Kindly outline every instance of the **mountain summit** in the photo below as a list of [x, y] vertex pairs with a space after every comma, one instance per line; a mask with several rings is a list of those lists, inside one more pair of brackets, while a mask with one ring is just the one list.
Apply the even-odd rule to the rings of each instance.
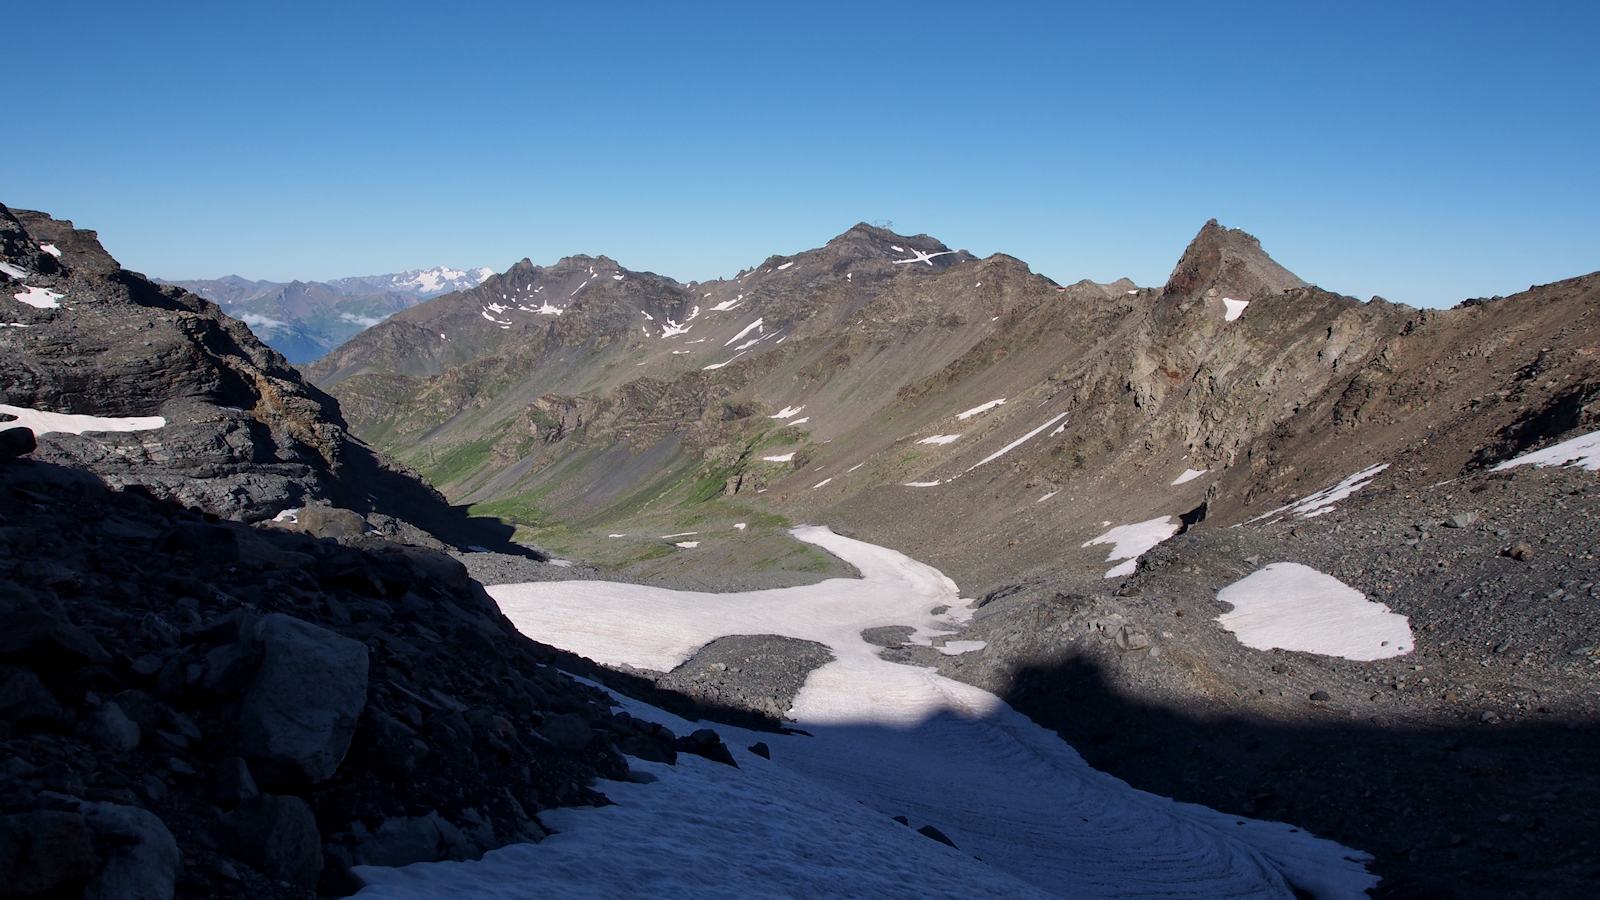
[[1226, 228], [1212, 218], [1201, 229], [1182, 255], [1163, 289], [1165, 296], [1198, 298], [1216, 295], [1247, 301], [1266, 295], [1306, 286], [1305, 282], [1271, 258], [1263, 249], [1258, 239], [1242, 230]]

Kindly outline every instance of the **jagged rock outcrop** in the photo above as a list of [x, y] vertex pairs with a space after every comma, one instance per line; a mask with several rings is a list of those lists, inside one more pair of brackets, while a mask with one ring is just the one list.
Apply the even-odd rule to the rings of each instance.
[[[141, 484], [157, 494], [231, 518], [254, 522], [317, 499], [358, 511], [381, 531], [425, 542], [430, 531], [455, 541], [462, 523], [437, 493], [348, 434], [336, 402], [306, 382], [278, 354], [260, 343], [245, 325], [221, 313], [216, 306], [176, 287], [161, 286], [120, 267], [91, 233], [39, 212], [0, 209], [0, 392], [0, 404], [47, 413], [146, 419], [135, 431], [115, 431], [99, 423], [34, 428], [39, 446], [35, 457], [90, 470], [115, 486]], [[18, 436], [0, 422], [8, 443]]]
[[[612, 713], [608, 698], [546, 664], [575, 665], [566, 656], [520, 636], [458, 562], [433, 551], [386, 542], [370, 533], [323, 539], [273, 525], [248, 526], [178, 506], [137, 486], [114, 490], [82, 470], [24, 458], [0, 464], [0, 689], [0, 891], [145, 897], [242, 895], [288, 897], [353, 890], [349, 866], [472, 857], [502, 843], [541, 839], [540, 809], [603, 802], [591, 782], [627, 774], [618, 747], [659, 759], [672, 756], [675, 736]], [[545, 734], [556, 720], [582, 726], [584, 741], [553, 741]]]

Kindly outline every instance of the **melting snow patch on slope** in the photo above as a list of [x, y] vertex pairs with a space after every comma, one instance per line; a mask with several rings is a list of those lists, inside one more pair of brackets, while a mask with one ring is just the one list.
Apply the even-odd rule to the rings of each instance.
[[1038, 503], [1042, 503], [1059, 493], [1059, 490], [1053, 490], [1046, 493], [1039, 497], [1035, 502]]
[[1600, 431], [1595, 431], [1551, 446], [1541, 450], [1530, 452], [1502, 462], [1494, 466], [1492, 471], [1499, 471], [1523, 465], [1533, 465], [1539, 467], [1564, 466], [1576, 466], [1589, 470], [1600, 470]]
[[920, 488], [925, 487], [931, 487], [938, 486], [944, 482], [941, 480], [933, 480], [929, 481], [919, 481], [904, 483], [903, 486]]
[[799, 406], [786, 406], [776, 414], [769, 416], [772, 419], [786, 419], [795, 415], [805, 408], [803, 404]]
[[1387, 463], [1375, 465], [1349, 476], [1334, 486], [1327, 488], [1248, 520], [1247, 524], [1285, 515], [1292, 515], [1302, 519], [1313, 518], [1327, 513], [1336, 508], [1336, 504], [1363, 488], [1388, 467]]
[[762, 457], [763, 461], [774, 462], [779, 463], [792, 461], [795, 456], [795, 452], [790, 452], [785, 454], [766, 456]]
[[813, 485], [813, 489], [817, 489], [822, 487], [826, 485], [832, 481], [832, 477], [828, 477], [817, 483]]
[[1282, 649], [1367, 661], [1403, 655], [1414, 649], [1414, 638], [1407, 619], [1333, 577], [1298, 563], [1280, 562], [1269, 565], [1218, 591], [1218, 600], [1232, 605], [1232, 610], [1218, 616], [1216, 620], [1246, 646], [1259, 650]]
[[1237, 320], [1251, 301], [1242, 301], [1229, 298], [1222, 298], [1225, 308], [1224, 321], [1229, 322]]
[[24, 270], [10, 263], [0, 260], [0, 273], [4, 273], [14, 279], [22, 280], [28, 277], [28, 273]]
[[918, 440], [916, 443], [920, 444], [943, 445], [951, 443], [960, 438], [960, 434], [942, 434], [935, 435]]
[[791, 267], [795, 263], [791, 261], [780, 265], [776, 267], [775, 271], [783, 271]]
[[45, 288], [34, 286], [24, 286], [23, 291], [13, 294], [15, 299], [27, 305], [40, 309], [56, 309], [61, 307], [59, 300], [65, 295]]
[[700, 541], [683, 541], [681, 542], [676, 542], [674, 546], [685, 549], [695, 549], [700, 545]]
[[1186, 468], [1182, 473], [1173, 480], [1170, 484], [1174, 486], [1183, 484], [1205, 475], [1210, 470], [1196, 470]]
[[957, 420], [964, 420], [983, 413], [1000, 406], [1006, 402], [1005, 398], [995, 399], [957, 414]]
[[969, 472], [1002, 456], [1025, 443], [1063, 419], [1069, 414], [1062, 412], [1048, 420], [1044, 424], [1039, 426], [974, 464], [965, 471]]
[[1169, 515], [1137, 523], [1115, 527], [1081, 545], [1086, 548], [1095, 545], [1111, 544], [1112, 548], [1106, 558], [1107, 562], [1126, 560], [1105, 573], [1105, 578], [1123, 577], [1132, 574], [1136, 569], [1138, 558], [1152, 548], [1176, 534], [1180, 529], [1181, 523]]
[[55, 432], [76, 434], [80, 435], [89, 432], [132, 432], [158, 429], [165, 426], [166, 419], [160, 416], [138, 417], [105, 417], [90, 415], [54, 413], [24, 407], [0, 404], [0, 415], [16, 416], [16, 420], [0, 421], [0, 430], [19, 426], [30, 428], [37, 436]]
[[53, 256], [58, 258], [62, 255], [60, 250], [52, 243], [41, 243], [39, 246], [40, 250]]
[[752, 322], [727, 341], [724, 346], [730, 345], [744, 337], [753, 330], [764, 329], [764, 318], [758, 318]]

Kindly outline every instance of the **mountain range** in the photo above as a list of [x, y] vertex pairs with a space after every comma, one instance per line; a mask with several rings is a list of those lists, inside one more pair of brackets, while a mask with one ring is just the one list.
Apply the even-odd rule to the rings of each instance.
[[168, 280], [156, 279], [157, 283], [174, 284], [215, 303], [231, 315], [245, 322], [255, 333], [294, 364], [309, 363], [363, 329], [375, 325], [388, 316], [428, 298], [472, 287], [494, 273], [490, 268], [462, 269], [436, 267], [383, 275], [345, 277], [328, 281], [300, 281], [278, 282], [247, 279], [232, 275], [214, 279]]

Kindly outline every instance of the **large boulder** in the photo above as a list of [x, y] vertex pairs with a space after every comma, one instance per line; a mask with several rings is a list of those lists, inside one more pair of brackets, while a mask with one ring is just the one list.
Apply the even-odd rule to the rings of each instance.
[[314, 886], [323, 867], [320, 833], [310, 806], [301, 798], [290, 796], [264, 795], [244, 802], [226, 818], [225, 833], [228, 847], [236, 856], [247, 861], [272, 878], [302, 887]]
[[254, 764], [256, 774], [268, 785], [300, 785], [320, 783], [332, 777], [343, 760], [366, 701], [369, 666], [368, 651], [364, 644], [291, 616], [275, 613], [263, 617], [255, 626], [255, 637], [263, 650], [259, 670], [246, 693], [241, 712], [241, 751]]
[[0, 817], [0, 896], [35, 896], [49, 893], [66, 894], [83, 887], [97, 872], [97, 861], [93, 848], [91, 831], [82, 814], [61, 810], [36, 810], [31, 812]]
[[175, 839], [160, 818], [144, 809], [105, 802], [80, 802], [78, 810], [99, 838], [96, 843], [105, 853], [104, 864], [99, 875], [83, 893], [85, 900], [167, 900], [173, 896], [181, 858]]

